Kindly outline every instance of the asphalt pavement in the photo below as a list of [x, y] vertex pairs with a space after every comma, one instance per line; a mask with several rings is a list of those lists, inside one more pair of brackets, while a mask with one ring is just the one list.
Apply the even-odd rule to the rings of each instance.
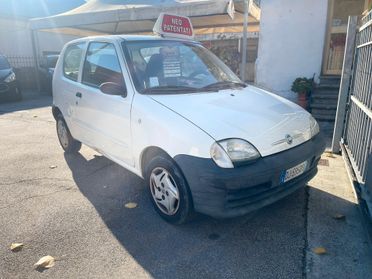
[[[311, 253], [313, 243], [309, 241], [309, 235], [314, 238], [310, 221], [315, 222], [317, 227], [329, 226], [330, 220], [307, 215], [312, 209], [316, 214], [323, 206], [324, 199], [311, 199], [311, 193], [323, 194], [307, 187], [272, 205], [240, 218], [219, 220], [200, 215], [192, 222], [182, 226], [173, 226], [163, 221], [153, 209], [146, 191], [146, 185], [140, 178], [85, 146], [78, 155], [65, 155], [58, 142], [50, 106], [51, 98], [44, 97], [34, 100], [0, 105], [0, 278], [244, 278], [320, 278], [323, 270], [322, 259], [332, 259], [332, 250], [328, 256]], [[348, 231], [352, 249], [356, 249], [352, 259], [346, 257], [344, 261], [356, 260], [364, 271], [355, 275], [362, 279], [369, 271], [368, 244], [359, 221], [354, 221]], [[34, 265], [42, 256], [51, 255], [57, 260], [54, 267], [41, 271], [35, 270]], [[25, 246], [18, 252], [11, 252], [9, 246], [15, 242], [22, 242]], [[125, 208], [127, 202], [136, 202], [137, 208]], [[339, 199], [331, 193], [326, 193], [328, 199]], [[341, 269], [342, 261], [331, 268]], [[337, 253], [351, 253], [343, 249]], [[353, 205], [350, 210], [357, 212]]]

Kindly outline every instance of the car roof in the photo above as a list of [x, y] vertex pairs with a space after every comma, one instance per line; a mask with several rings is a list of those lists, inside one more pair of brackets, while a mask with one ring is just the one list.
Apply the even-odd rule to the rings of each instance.
[[94, 40], [98, 40], [119, 41], [138, 41], [165, 40], [180, 41], [189, 42], [193, 42], [197, 43], [196, 41], [188, 40], [181, 39], [168, 37], [164, 37], [157, 35], [102, 35], [98, 36], [92, 36], [76, 39], [67, 43], [70, 44]]

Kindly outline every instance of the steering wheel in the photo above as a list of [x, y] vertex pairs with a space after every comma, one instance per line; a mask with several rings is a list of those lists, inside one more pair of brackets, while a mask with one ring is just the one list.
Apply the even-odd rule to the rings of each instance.
[[199, 80], [199, 78], [196, 78], [196, 76], [201, 75], [206, 75], [208, 74], [207, 70], [203, 69], [199, 69], [195, 71], [191, 73], [191, 74], [187, 77], [191, 79], [195, 79]]

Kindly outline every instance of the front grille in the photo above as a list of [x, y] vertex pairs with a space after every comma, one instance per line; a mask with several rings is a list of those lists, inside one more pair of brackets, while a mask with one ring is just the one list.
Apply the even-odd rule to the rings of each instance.
[[237, 190], [228, 190], [226, 197], [225, 207], [230, 209], [235, 208], [244, 207], [261, 201], [269, 198], [282, 192], [288, 191], [293, 188], [297, 186], [299, 181], [306, 180], [306, 178], [312, 174], [315, 168], [313, 167], [307, 171], [303, 174], [285, 183], [278, 185], [273, 186], [271, 182], [269, 182], [257, 185], [258, 186], [249, 187]]
[[251, 198], [258, 196], [263, 193], [269, 191], [272, 186], [271, 182], [267, 182], [267, 183], [260, 184], [255, 186], [236, 190], [228, 190], [227, 193], [226, 199], [228, 204]]

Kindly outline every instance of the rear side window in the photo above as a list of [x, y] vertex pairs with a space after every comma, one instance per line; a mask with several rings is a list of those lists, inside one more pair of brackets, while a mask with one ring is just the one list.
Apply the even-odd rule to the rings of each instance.
[[64, 57], [63, 66], [63, 70], [64, 76], [74, 81], [78, 81], [78, 76], [80, 64], [84, 46], [85, 46], [85, 43], [78, 43], [80, 44], [76, 44], [68, 46], [65, 52]]
[[109, 82], [113, 82], [119, 85], [124, 86], [124, 82], [122, 73], [117, 54], [114, 45], [110, 43], [100, 42], [92, 42], [89, 46], [84, 64], [83, 71], [82, 83], [95, 87], [99, 87], [102, 83]]

